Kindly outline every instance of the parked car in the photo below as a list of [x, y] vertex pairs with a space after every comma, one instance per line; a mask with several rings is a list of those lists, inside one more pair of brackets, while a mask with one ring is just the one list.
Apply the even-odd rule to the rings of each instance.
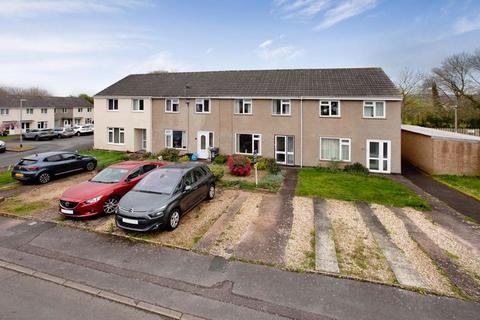
[[40, 140], [51, 140], [55, 138], [55, 134], [52, 129], [29, 129], [24, 133], [23, 134], [23, 138], [26, 139], [33, 139], [37, 141]]
[[84, 135], [93, 134], [93, 126], [91, 125], [77, 125], [73, 127], [72, 128], [76, 136]]
[[0, 141], [0, 153], [2, 153], [6, 151], [6, 143], [4, 141]]
[[154, 169], [165, 165], [165, 162], [151, 161], [125, 161], [107, 167], [90, 180], [74, 186], [64, 192], [60, 198], [59, 205], [59, 213], [71, 217], [82, 217], [91, 216], [103, 213], [110, 214], [115, 213], [120, 198], [129, 191], [148, 173]]
[[59, 128], [55, 128], [54, 131], [55, 134], [58, 139], [65, 138], [70, 138], [74, 136], [75, 134], [74, 130], [72, 128], [68, 127], [63, 127]]
[[20, 160], [14, 167], [12, 171], [12, 177], [17, 180], [24, 182], [37, 182], [43, 184], [47, 183], [55, 177], [70, 173], [82, 171], [91, 171], [95, 169], [97, 164], [96, 158], [89, 156], [85, 156], [70, 152], [47, 152], [26, 157]]
[[118, 227], [124, 229], [134, 231], [148, 231], [157, 229], [161, 227], [165, 227], [169, 230], [174, 230], [178, 226], [181, 216], [185, 214], [205, 199], [213, 199], [215, 195], [215, 178], [207, 166], [203, 164], [191, 163], [182, 163], [159, 168], [153, 171], [141, 181], [129, 192], [121, 199], [119, 203], [115, 220]]

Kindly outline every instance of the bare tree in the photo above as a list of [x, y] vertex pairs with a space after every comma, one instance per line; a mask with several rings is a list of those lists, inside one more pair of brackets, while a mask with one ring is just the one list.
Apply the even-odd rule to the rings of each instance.
[[18, 95], [39, 96], [47, 96], [51, 94], [46, 90], [38, 87], [22, 88], [15, 87], [1, 86], [0, 89], [0, 95]]
[[417, 72], [409, 68], [404, 68], [400, 73], [398, 80], [396, 84], [400, 91], [403, 98], [411, 95], [418, 94], [421, 88], [421, 85], [425, 78], [423, 74]]

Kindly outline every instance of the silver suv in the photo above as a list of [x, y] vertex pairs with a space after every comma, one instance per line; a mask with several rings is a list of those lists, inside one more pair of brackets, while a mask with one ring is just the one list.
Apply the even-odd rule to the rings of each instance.
[[52, 129], [29, 129], [24, 133], [23, 134], [23, 138], [26, 139], [33, 139], [37, 141], [40, 140], [52, 140], [56, 136]]
[[74, 136], [75, 134], [74, 130], [72, 128], [68, 127], [63, 127], [59, 128], [55, 128], [54, 131], [55, 135], [58, 139], [65, 138], [70, 138]]

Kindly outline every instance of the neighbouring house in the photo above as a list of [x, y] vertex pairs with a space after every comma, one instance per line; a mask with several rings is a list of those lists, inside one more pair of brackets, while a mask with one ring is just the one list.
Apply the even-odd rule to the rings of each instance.
[[476, 176], [480, 175], [480, 137], [469, 135], [410, 125], [402, 125], [402, 158], [409, 162], [415, 166], [430, 174], [443, 175], [463, 175]]
[[380, 68], [346, 68], [342, 69], [302, 69], [161, 73], [129, 75], [94, 96], [95, 129], [94, 146], [100, 149], [131, 151], [144, 150], [155, 153], [165, 148], [175, 148], [187, 153], [197, 153], [200, 158], [209, 158], [209, 147], [218, 147], [223, 154], [254, 154], [275, 158], [278, 163], [285, 165], [309, 166], [326, 165], [336, 160], [342, 164], [360, 162], [374, 172], [389, 173], [401, 173], [400, 141], [401, 131], [401, 98], [394, 84]]
[[[93, 123], [94, 112], [93, 111], [93, 105], [84, 99], [75, 97], [28, 96], [9, 95], [5, 96], [0, 96], [0, 123], [2, 131], [9, 129], [11, 135], [20, 133], [20, 125], [23, 130], [32, 129], [56, 128], [57, 127], [72, 126], [76, 124], [84, 124]], [[21, 99], [25, 99], [22, 103], [22, 113], [20, 118], [20, 107]]]

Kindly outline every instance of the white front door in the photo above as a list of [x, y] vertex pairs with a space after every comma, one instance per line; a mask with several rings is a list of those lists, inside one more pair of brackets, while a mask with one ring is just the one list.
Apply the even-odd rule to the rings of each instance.
[[391, 141], [387, 140], [367, 140], [367, 167], [370, 171], [374, 172], [385, 173], [390, 173], [391, 169]]
[[277, 163], [287, 165], [294, 165], [294, 136], [285, 136], [275, 135], [275, 159]]
[[70, 127], [72, 123], [71, 119], [64, 119], [63, 123], [64, 125], [64, 127]]
[[210, 131], [198, 131], [197, 134], [197, 150], [198, 158], [203, 159], [208, 159], [210, 154], [209, 148], [214, 146], [214, 133]]

